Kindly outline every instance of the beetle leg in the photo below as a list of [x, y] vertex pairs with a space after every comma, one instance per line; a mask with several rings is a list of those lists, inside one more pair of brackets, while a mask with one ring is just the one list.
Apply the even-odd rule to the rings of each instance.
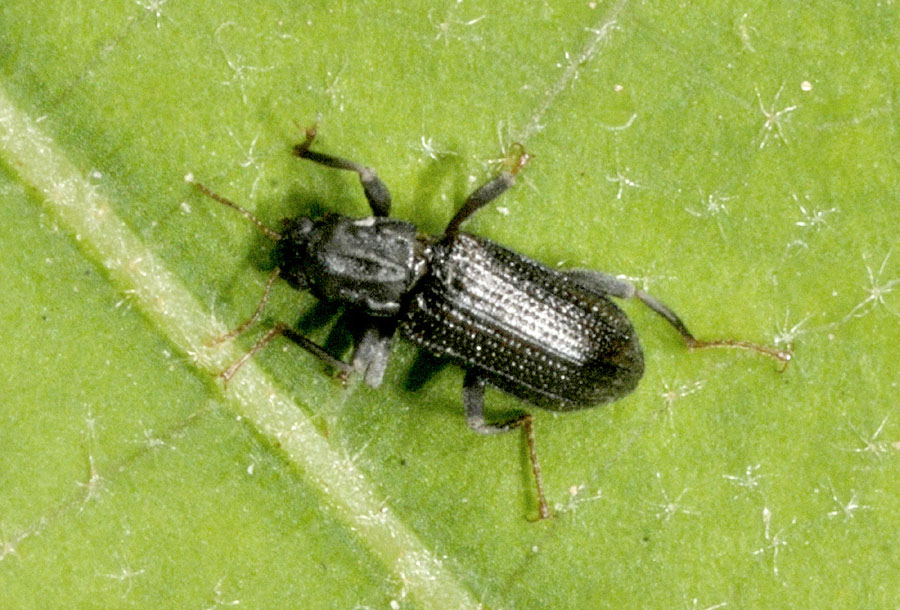
[[258, 320], [268, 301], [272, 286], [279, 276], [280, 270], [276, 267], [268, 279], [265, 286], [264, 293], [258, 304], [256, 309], [252, 316], [236, 327], [226, 333], [207, 342], [207, 346], [214, 346], [230, 340], [244, 332]]
[[483, 413], [484, 407], [484, 397], [486, 382], [484, 378], [473, 370], [468, 370], [465, 376], [463, 388], [463, 400], [466, 411], [467, 425], [473, 430], [481, 434], [495, 434], [508, 431], [521, 426], [524, 432], [537, 491], [539, 515], [542, 520], [551, 517], [550, 510], [545, 498], [541, 470], [536, 450], [533, 427], [533, 417], [529, 414], [524, 414], [501, 424], [488, 424], [485, 420]]
[[465, 407], [467, 424], [474, 431], [480, 434], [497, 434], [511, 430], [522, 425], [522, 420], [527, 416], [521, 415], [501, 424], [490, 424], [486, 422], [483, 412], [484, 408], [484, 398], [486, 383], [485, 379], [474, 371], [468, 370], [465, 376], [463, 388], [463, 402]]
[[587, 289], [605, 296], [612, 296], [627, 299], [634, 297], [636, 289], [632, 283], [628, 281], [612, 275], [587, 269], [569, 269], [564, 271], [566, 275], [580, 285]]
[[480, 209], [494, 200], [515, 184], [515, 176], [522, 167], [526, 164], [530, 157], [519, 144], [518, 147], [519, 152], [514, 161], [510, 170], [502, 172], [489, 180], [470, 194], [461, 208], [457, 212], [444, 231], [445, 235], [455, 233], [463, 222]]
[[345, 380], [353, 370], [351, 366], [339, 360], [330, 354], [323, 348], [311, 340], [281, 323], [272, 328], [260, 339], [256, 342], [252, 348], [226, 370], [220, 373], [220, 377], [227, 383], [248, 360], [279, 336], [284, 336], [293, 341], [316, 357], [337, 370], [340, 378]]
[[394, 320], [388, 321], [372, 321], [365, 329], [355, 349], [351, 362], [353, 369], [362, 374], [367, 385], [375, 388], [380, 387], [390, 356], [396, 325]]
[[356, 172], [359, 177], [369, 204], [375, 216], [387, 217], [390, 211], [391, 203], [391, 196], [387, 187], [378, 177], [375, 171], [370, 168], [349, 160], [309, 150], [316, 135], [316, 129], [315, 126], [306, 129], [306, 137], [303, 143], [297, 144], [292, 151], [297, 157], [310, 160], [328, 167]]
[[572, 269], [564, 273], [585, 289], [604, 296], [612, 296], [620, 298], [637, 298], [653, 311], [663, 318], [678, 331], [689, 349], [701, 349], [715, 347], [740, 348], [758, 352], [780, 361], [785, 368], [793, 355], [789, 352], [745, 341], [731, 339], [703, 340], [696, 339], [680, 318], [673, 310], [651, 295], [637, 288], [626, 280], [602, 272], [580, 269]]

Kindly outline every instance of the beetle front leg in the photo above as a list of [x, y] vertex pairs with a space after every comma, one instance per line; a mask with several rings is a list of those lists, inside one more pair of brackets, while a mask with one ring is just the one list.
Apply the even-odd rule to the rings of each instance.
[[478, 434], [495, 434], [508, 431], [522, 426], [529, 452], [529, 456], [535, 481], [538, 501], [539, 519], [549, 518], [551, 514], [544, 492], [541, 470], [536, 450], [533, 427], [533, 417], [529, 414], [525, 414], [500, 424], [488, 424], [484, 417], [484, 398], [486, 383], [485, 379], [475, 371], [470, 370], [466, 372], [463, 387], [463, 400], [466, 412], [467, 425]]
[[389, 215], [391, 204], [391, 196], [387, 187], [378, 177], [375, 171], [370, 168], [349, 160], [309, 150], [316, 135], [316, 126], [306, 128], [306, 137], [303, 143], [297, 144], [292, 151], [297, 157], [310, 160], [328, 167], [356, 172], [359, 176], [366, 197], [374, 215], [384, 217]]
[[789, 352], [745, 341], [730, 339], [708, 340], [699, 340], [693, 335], [680, 318], [673, 310], [651, 295], [637, 288], [629, 281], [602, 272], [580, 269], [572, 269], [564, 273], [583, 288], [600, 295], [627, 299], [636, 298], [664, 319], [677, 330], [689, 349], [700, 349], [716, 347], [738, 348], [755, 351], [780, 361], [785, 368], [793, 355]]
[[279, 336], [284, 336], [319, 359], [337, 370], [340, 378], [346, 380], [353, 371], [352, 367], [331, 355], [323, 348], [311, 340], [283, 324], [279, 323], [272, 328], [260, 339], [256, 342], [252, 348], [226, 370], [219, 374], [226, 384], [248, 360]]
[[268, 301], [272, 286], [279, 276], [280, 270], [276, 267], [268, 279], [265, 286], [264, 293], [258, 304], [256, 309], [252, 316], [236, 327], [226, 333], [207, 342], [207, 345], [214, 346], [234, 338], [241, 334], [258, 320], [262, 313]]

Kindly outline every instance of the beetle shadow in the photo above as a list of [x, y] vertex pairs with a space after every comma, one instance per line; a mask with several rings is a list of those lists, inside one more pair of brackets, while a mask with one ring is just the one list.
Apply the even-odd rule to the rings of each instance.
[[[276, 232], [281, 232], [289, 220], [302, 216], [308, 216], [312, 218], [320, 218], [330, 211], [322, 202], [322, 198], [301, 190], [295, 189], [288, 192], [287, 196], [263, 201], [256, 205], [257, 209], [266, 211], [265, 215], [259, 217], [262, 223]], [[260, 231], [256, 231], [254, 240], [250, 248], [248, 259], [252, 266], [262, 271], [271, 271], [276, 267], [274, 240]]]
[[438, 235], [443, 232], [447, 224], [462, 204], [466, 196], [466, 180], [462, 154], [447, 153], [434, 156], [419, 173], [411, 202], [412, 216], [421, 232]]
[[441, 371], [452, 363], [448, 359], [432, 354], [422, 349], [417, 349], [415, 358], [407, 373], [404, 383], [404, 390], [411, 392], [418, 392]]
[[[292, 328], [304, 336], [331, 325], [322, 346], [328, 353], [339, 359], [346, 360], [360, 341], [371, 320], [369, 316], [361, 315], [358, 311], [338, 303], [323, 301], [317, 301], [312, 307], [302, 313]], [[404, 391], [414, 393], [422, 390], [435, 376], [452, 363], [448, 358], [434, 355], [417, 347], [413, 361], [408, 369], [403, 382]]]
[[[371, 320], [369, 316], [361, 315], [357, 310], [349, 309], [340, 303], [317, 301], [312, 307], [302, 313], [292, 327], [297, 332], [305, 336], [320, 329], [330, 326], [325, 339], [321, 346], [327, 352], [333, 356], [346, 362], [353, 350], [359, 343]], [[407, 372], [403, 383], [404, 391], [414, 393], [423, 389], [435, 376], [452, 363], [447, 359], [417, 348], [415, 357]]]
[[299, 217], [308, 217], [314, 219], [320, 218], [331, 212], [337, 211], [331, 206], [327, 206], [324, 202], [328, 198], [321, 195], [315, 195], [305, 189], [295, 187], [289, 190], [280, 207], [287, 209], [288, 215], [282, 218], [278, 225], [282, 225], [287, 221]]
[[311, 308], [303, 312], [293, 326], [294, 330], [305, 336], [316, 330], [330, 326], [325, 339], [321, 346], [325, 351], [342, 361], [361, 334], [354, 328], [351, 315], [342, 304], [325, 301], [317, 301]]

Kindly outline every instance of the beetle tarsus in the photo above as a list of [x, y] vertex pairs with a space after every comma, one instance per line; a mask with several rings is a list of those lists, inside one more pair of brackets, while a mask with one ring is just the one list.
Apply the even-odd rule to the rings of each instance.
[[278, 323], [267, 331], [243, 356], [218, 376], [227, 384], [244, 364], [275, 339], [281, 336], [288, 338], [302, 348], [309, 352], [327, 365], [335, 369], [339, 378], [346, 381], [353, 371], [352, 367], [331, 355], [323, 348], [311, 340], [282, 323]]
[[533, 417], [528, 413], [521, 421], [527, 445], [537, 492], [539, 519], [543, 520], [551, 517], [552, 515], [544, 493], [542, 474], [537, 454], [533, 423]]
[[514, 142], [510, 148], [508, 161], [509, 165], [509, 171], [513, 176], [517, 175], [522, 168], [530, 161], [531, 155], [527, 152], [522, 144], [518, 142]]
[[278, 324], [273, 327], [261, 338], [239, 359], [218, 375], [227, 384], [234, 376], [243, 365], [273, 340], [285, 332], [285, 328], [283, 324]]
[[688, 329], [681, 319], [667, 306], [654, 297], [641, 290], [636, 289], [634, 295], [654, 311], [668, 321], [679, 332], [688, 348], [692, 350], [711, 348], [730, 348], [743, 349], [756, 352], [772, 358], [782, 363], [780, 370], [784, 372], [792, 357], [792, 353], [763, 345], [741, 340], [730, 339], [702, 340], [697, 339]]
[[685, 342], [688, 348], [692, 350], [698, 349], [715, 348], [732, 348], [750, 350], [772, 358], [780, 362], [779, 372], [784, 372], [788, 366], [792, 359], [793, 353], [789, 350], [781, 350], [763, 345], [741, 340], [724, 339], [718, 340], [699, 340], [691, 336], [685, 338]]

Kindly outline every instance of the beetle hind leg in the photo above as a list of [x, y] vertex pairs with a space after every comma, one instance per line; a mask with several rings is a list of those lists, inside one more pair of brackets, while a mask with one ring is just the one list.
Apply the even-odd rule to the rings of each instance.
[[469, 428], [480, 434], [490, 435], [509, 431], [522, 425], [522, 422], [527, 415], [518, 416], [502, 423], [487, 423], [484, 417], [484, 398], [486, 383], [485, 379], [472, 370], [466, 372], [463, 389], [463, 401], [466, 412], [466, 418]]
[[582, 269], [573, 269], [565, 272], [567, 276], [584, 288], [599, 295], [626, 299], [637, 298], [676, 329], [689, 349], [702, 349], [716, 347], [736, 348], [754, 351], [778, 360], [785, 368], [790, 361], [792, 354], [788, 351], [780, 350], [767, 346], [745, 341], [732, 339], [704, 340], [697, 339], [673, 310], [651, 295], [637, 288], [629, 281], [605, 273]]
[[469, 428], [480, 434], [497, 434], [521, 427], [524, 433], [535, 482], [538, 502], [539, 519], [549, 518], [551, 514], [544, 492], [541, 470], [537, 455], [533, 427], [533, 417], [528, 413], [499, 424], [487, 423], [484, 417], [484, 396], [486, 384], [485, 378], [476, 372], [469, 369], [465, 376], [463, 388], [463, 400], [466, 412], [466, 417]]

